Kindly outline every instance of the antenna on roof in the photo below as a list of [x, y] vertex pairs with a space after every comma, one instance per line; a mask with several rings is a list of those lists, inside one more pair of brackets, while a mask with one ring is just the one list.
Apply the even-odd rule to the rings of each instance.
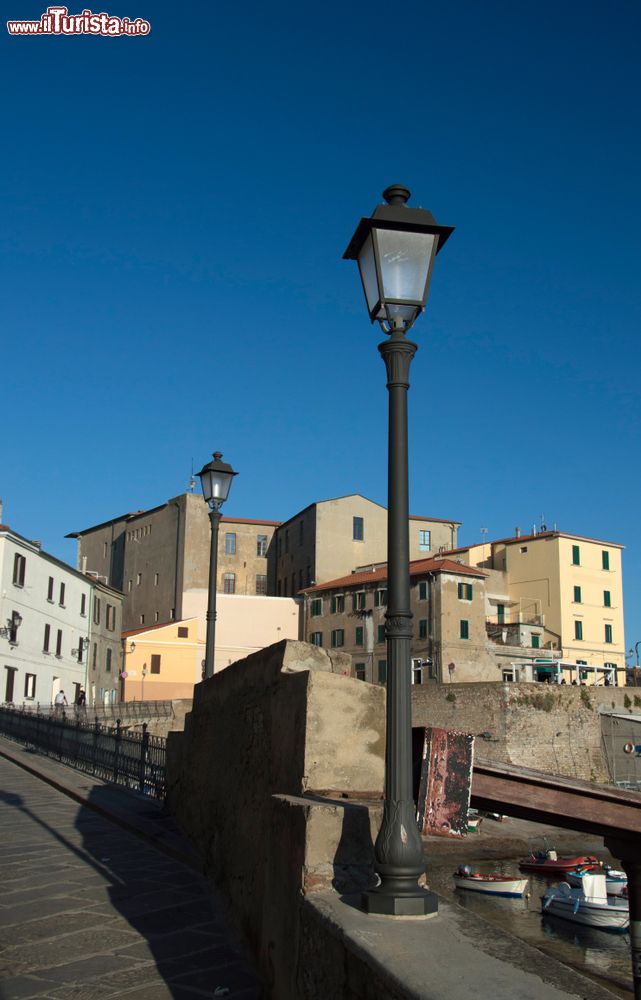
[[193, 456], [191, 462], [191, 476], [190, 481], [188, 485], [188, 492], [194, 493], [196, 485], [194, 474], [194, 469]]
[[540, 516], [540, 529], [542, 532], [547, 531], [547, 527], [545, 523], [544, 513], [542, 513], [538, 516]]
[[481, 526], [480, 531], [482, 538], [483, 544], [485, 544], [488, 532], [488, 528], [486, 527], [482, 527]]

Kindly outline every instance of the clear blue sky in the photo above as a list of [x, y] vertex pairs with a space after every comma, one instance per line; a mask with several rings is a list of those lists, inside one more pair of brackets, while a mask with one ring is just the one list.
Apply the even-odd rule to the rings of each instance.
[[[181, 3], [118, 0], [92, 9], [152, 22], [148, 38], [3, 37], [1, 202], [3, 459], [0, 490], [8, 524], [73, 563], [75, 547], [62, 536], [127, 511], [156, 505], [187, 488], [190, 472], [219, 448], [238, 471], [227, 513], [283, 520], [314, 500], [357, 491], [386, 503], [386, 398], [384, 368], [375, 348], [382, 335], [367, 318], [355, 264], [340, 259], [359, 217], [370, 213], [387, 183], [404, 182], [441, 223], [458, 227], [435, 266], [428, 309], [413, 331], [421, 347], [411, 370], [411, 511], [461, 520], [463, 544], [528, 528], [544, 514], [548, 526], [624, 543], [627, 647], [641, 639], [639, 417], [641, 223], [640, 8], [636, 0], [558, 4], [463, 0], [453, 3]], [[38, 18], [44, 6], [17, 0], [5, 4], [5, 18]]]

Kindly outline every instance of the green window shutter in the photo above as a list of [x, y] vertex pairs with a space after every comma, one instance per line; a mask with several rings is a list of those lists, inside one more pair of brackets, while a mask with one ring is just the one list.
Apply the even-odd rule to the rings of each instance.
[[540, 647], [540, 636], [538, 635], [534, 635], [534, 633], [531, 637], [532, 643], [532, 648], [539, 649]]
[[385, 624], [381, 625], [378, 625], [377, 630], [377, 642], [382, 644], [385, 640]]
[[572, 545], [572, 565], [580, 565], [580, 547], [577, 545]]
[[332, 595], [331, 600], [331, 612], [332, 614], [336, 613], [336, 597]]
[[583, 623], [580, 621], [575, 621], [575, 640], [583, 640], [583, 626], [582, 628]]
[[419, 622], [419, 638], [423, 639], [427, 637], [427, 619], [420, 619]]
[[469, 621], [465, 620], [460, 620], [460, 638], [465, 640], [469, 639]]
[[463, 598], [463, 585], [460, 581], [457, 585], [457, 595], [459, 600]]
[[355, 646], [363, 646], [363, 626], [357, 626], [355, 632]]
[[609, 552], [603, 549], [602, 554], [602, 568], [605, 570], [609, 570]]
[[574, 602], [577, 603], [582, 603], [581, 588], [580, 586], [574, 586]]
[[609, 608], [610, 606], [611, 608], [611, 592], [609, 591], [604, 591], [603, 594], [603, 598], [604, 606]]
[[497, 617], [498, 623], [503, 623], [505, 618], [505, 606], [500, 603], [497, 607]]
[[378, 682], [382, 684], [386, 683], [387, 673], [387, 660], [378, 660]]
[[605, 628], [605, 642], [609, 644], [613, 642], [613, 638], [612, 625], [606, 623]]

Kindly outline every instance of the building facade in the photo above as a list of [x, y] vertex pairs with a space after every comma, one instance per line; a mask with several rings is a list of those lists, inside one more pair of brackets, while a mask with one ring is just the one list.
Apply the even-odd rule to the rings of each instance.
[[[134, 512], [71, 534], [78, 542], [78, 567], [93, 574], [124, 593], [123, 629], [130, 630], [182, 619], [185, 615], [183, 605], [186, 594], [208, 590], [211, 531], [208, 508], [199, 494], [185, 493], [149, 510]], [[276, 522], [222, 517], [219, 530], [217, 587], [218, 592], [247, 594], [268, 593], [274, 589], [269, 577], [270, 554]]]
[[[274, 540], [275, 571], [275, 593], [279, 596], [293, 596], [303, 589], [338, 578], [351, 572], [354, 568], [383, 564], [387, 558], [387, 509], [357, 493], [311, 504], [277, 527]], [[419, 559], [443, 549], [455, 548], [459, 522], [426, 517], [411, 516], [409, 520], [410, 544], [410, 559]]]
[[[81, 688], [85, 689], [88, 703], [92, 703], [92, 676], [99, 677], [99, 669], [110, 662], [113, 679], [108, 689], [108, 700], [115, 700], [120, 662], [120, 632], [122, 595], [76, 570], [42, 550], [40, 546], [1, 524], [0, 529], [0, 619], [5, 635], [0, 635], [0, 648], [2, 652], [2, 700], [6, 703], [32, 705], [52, 703], [59, 691], [63, 691], [70, 705], [75, 701]], [[110, 629], [106, 630], [93, 620], [102, 605], [109, 608]]]
[[[497, 680], [495, 663], [487, 647], [485, 623], [485, 574], [481, 570], [444, 558], [431, 558], [410, 562], [410, 607], [413, 617], [413, 636], [411, 644], [412, 683], [487, 680]], [[385, 565], [366, 572], [359, 571], [305, 590], [304, 636], [311, 643], [351, 654], [354, 677], [373, 683], [385, 683], [387, 672], [385, 617], [387, 606], [387, 569]]]
[[[563, 532], [543, 530], [526, 536], [520, 534], [447, 554], [487, 573], [486, 592], [487, 631], [505, 680], [555, 680], [573, 683], [625, 685], [625, 654], [622, 568], [621, 559], [623, 545]], [[529, 661], [523, 661], [523, 649], [529, 649]]]

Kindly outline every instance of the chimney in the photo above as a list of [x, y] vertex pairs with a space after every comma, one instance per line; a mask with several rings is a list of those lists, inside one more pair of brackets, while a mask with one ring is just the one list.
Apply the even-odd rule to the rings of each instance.
[[516, 527], [515, 530], [515, 536], [516, 538], [520, 538], [521, 534], [521, 530], [520, 527]]

